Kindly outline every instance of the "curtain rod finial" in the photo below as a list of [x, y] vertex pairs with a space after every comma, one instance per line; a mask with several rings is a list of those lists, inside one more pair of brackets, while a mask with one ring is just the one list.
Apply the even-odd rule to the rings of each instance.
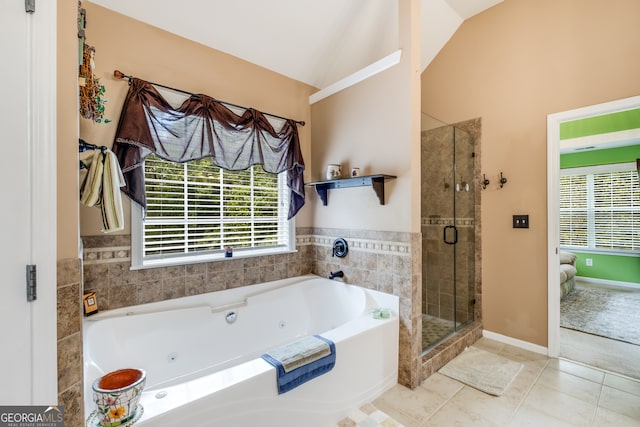
[[118, 70], [114, 70], [114, 74], [113, 72], [114, 77], [121, 79], [126, 77], [125, 74]]

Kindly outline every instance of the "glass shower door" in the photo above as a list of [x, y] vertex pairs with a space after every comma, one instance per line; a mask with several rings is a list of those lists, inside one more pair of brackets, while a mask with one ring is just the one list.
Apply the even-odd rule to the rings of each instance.
[[456, 180], [454, 214], [458, 238], [455, 247], [454, 275], [455, 319], [456, 330], [474, 320], [475, 300], [475, 195], [476, 188], [474, 184], [475, 170], [475, 164], [474, 139], [470, 134], [454, 127], [455, 160], [454, 165]]
[[423, 281], [422, 321], [423, 349], [428, 349], [452, 334], [462, 325], [473, 321], [474, 305], [474, 243], [475, 239], [474, 224], [474, 166], [473, 139], [469, 134], [452, 126], [445, 126], [423, 132], [421, 157], [422, 165], [422, 203]]
[[454, 267], [456, 230], [453, 218], [455, 210], [454, 129], [451, 125], [429, 130], [422, 142], [422, 228], [423, 250], [423, 294], [422, 327], [423, 349], [431, 347], [455, 331], [454, 306]]

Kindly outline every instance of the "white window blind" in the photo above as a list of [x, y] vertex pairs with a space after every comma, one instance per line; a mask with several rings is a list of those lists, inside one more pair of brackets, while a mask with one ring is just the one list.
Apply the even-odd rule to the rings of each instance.
[[598, 250], [622, 252], [629, 251], [640, 251], [640, 184], [634, 163], [599, 167], [567, 169], [561, 171], [560, 186], [560, 244], [566, 246]]
[[145, 161], [145, 179], [147, 202], [146, 218], [142, 219], [142, 254], [144, 260], [221, 253], [227, 247], [232, 247], [234, 253], [259, 249], [288, 250], [290, 238], [290, 226], [287, 216], [289, 205], [289, 193], [286, 187], [286, 173], [276, 175], [265, 173], [259, 165], [243, 171], [227, 171], [214, 166], [208, 158], [181, 164], [165, 161], [151, 154]]

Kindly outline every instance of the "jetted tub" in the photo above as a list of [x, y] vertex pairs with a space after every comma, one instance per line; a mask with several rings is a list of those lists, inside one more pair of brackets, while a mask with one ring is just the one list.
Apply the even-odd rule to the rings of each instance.
[[[141, 400], [143, 415], [136, 425], [160, 427], [167, 426], [262, 426], [325, 426], [336, 423], [352, 410], [377, 397], [397, 383], [398, 362], [399, 297], [310, 275], [104, 312], [84, 319], [85, 407], [87, 416], [96, 409], [92, 399], [91, 384], [97, 377], [121, 368], [141, 368], [147, 372], [147, 381]], [[284, 394], [277, 394], [276, 369], [259, 356], [276, 347], [312, 334], [320, 334], [336, 343], [336, 364], [332, 370]], [[390, 309], [391, 315], [388, 319], [374, 319], [371, 312], [380, 307]]]

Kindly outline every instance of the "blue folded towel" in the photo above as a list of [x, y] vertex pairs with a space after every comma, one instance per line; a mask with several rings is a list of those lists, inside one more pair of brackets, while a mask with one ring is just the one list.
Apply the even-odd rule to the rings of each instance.
[[334, 367], [336, 359], [335, 345], [331, 340], [317, 335], [306, 337], [292, 343], [287, 344], [262, 355], [261, 357], [276, 368], [277, 374], [277, 382], [279, 395], [284, 393], [318, 376], [330, 371]]

